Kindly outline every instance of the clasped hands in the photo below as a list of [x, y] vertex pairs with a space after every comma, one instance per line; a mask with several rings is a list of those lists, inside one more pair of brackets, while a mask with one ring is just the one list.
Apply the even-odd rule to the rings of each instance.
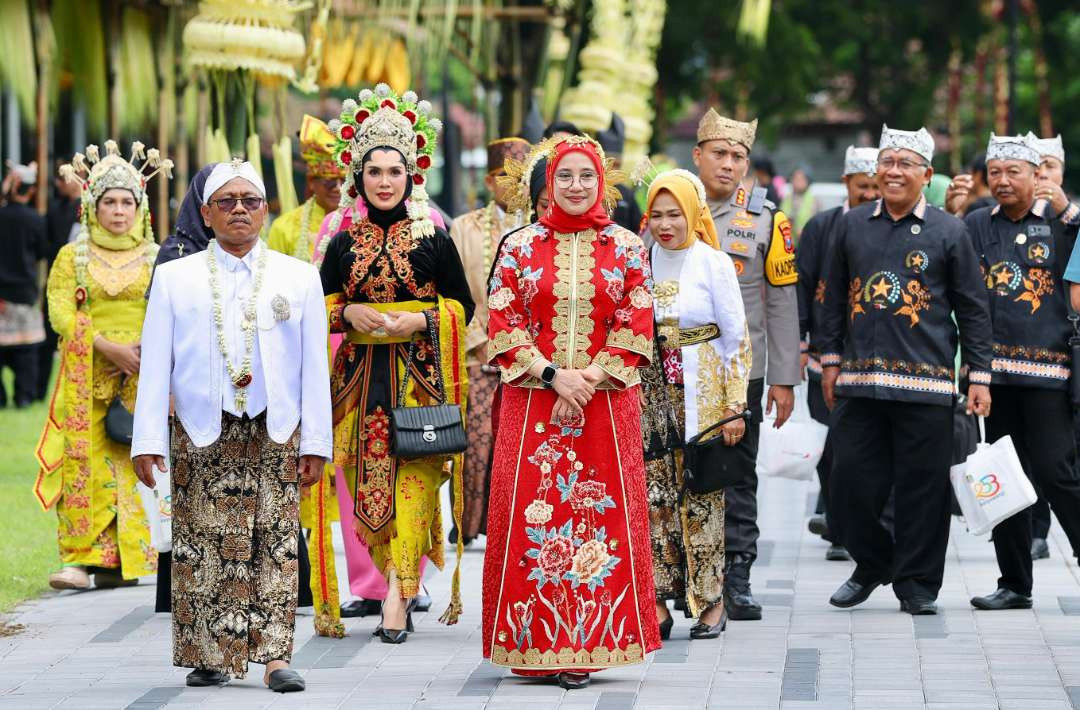
[[562, 421], [581, 415], [584, 409], [595, 393], [597, 387], [608, 378], [608, 374], [598, 365], [593, 364], [583, 369], [559, 369], [551, 386], [559, 396], [553, 408], [550, 423], [559, 425]]
[[386, 335], [396, 337], [406, 337], [418, 332], [424, 331], [427, 327], [427, 320], [424, 313], [395, 311], [390, 311], [384, 314], [365, 304], [349, 304], [344, 308], [343, 316], [352, 329], [365, 334]]
[[[156, 484], [154, 473], [155, 468], [163, 473], [169, 471], [163, 457], [151, 454], [134, 456], [133, 461], [134, 469], [138, 480], [148, 487], [153, 488]], [[301, 455], [298, 460], [297, 469], [302, 487], [309, 487], [318, 482], [323, 474], [326, 460], [320, 456], [314, 455]]]

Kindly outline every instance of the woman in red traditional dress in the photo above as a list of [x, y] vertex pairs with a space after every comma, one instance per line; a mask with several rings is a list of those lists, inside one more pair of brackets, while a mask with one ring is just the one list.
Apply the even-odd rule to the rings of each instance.
[[639, 367], [647, 365], [651, 357], [653, 328], [650, 270], [641, 238], [612, 223], [607, 211], [615, 189], [604, 173], [610, 168], [599, 145], [588, 137], [573, 136], [541, 145], [547, 157], [546, 180], [552, 200], [538, 222], [508, 235], [500, 248], [490, 284], [489, 357], [501, 369], [504, 386], [492, 474], [484, 580], [483, 654], [493, 662], [522, 675], [556, 675], [564, 688], [584, 688], [592, 671], [637, 663], [660, 645], [655, 608], [644, 467], [640, 445]]

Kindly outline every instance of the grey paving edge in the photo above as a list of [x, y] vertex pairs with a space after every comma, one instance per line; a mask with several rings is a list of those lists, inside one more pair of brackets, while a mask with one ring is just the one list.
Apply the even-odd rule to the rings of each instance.
[[126, 710], [154, 710], [165, 706], [173, 699], [180, 695], [184, 691], [184, 687], [156, 687], [149, 690], [126, 707]]
[[593, 710], [626, 710], [634, 706], [637, 698], [637, 693], [633, 692], [619, 691], [606, 691], [601, 693], [598, 701]]
[[488, 697], [495, 691], [505, 674], [504, 669], [486, 662], [482, 661], [467, 678], [461, 690], [456, 694], [460, 697]]
[[1080, 615], [1080, 597], [1066, 596], [1058, 596], [1058, 603], [1064, 615]]
[[685, 663], [688, 656], [690, 644], [690, 640], [685, 638], [671, 639], [664, 641], [661, 649], [654, 654], [653, 659], [655, 663]]
[[948, 637], [945, 621], [945, 611], [939, 608], [937, 614], [933, 615], [921, 615], [912, 617], [915, 639], [943, 639]]
[[1065, 690], [1071, 705], [1074, 710], [1080, 710], [1080, 686], [1065, 686]]
[[820, 650], [816, 648], [789, 648], [786, 655], [785, 664], [782, 680], [781, 697], [782, 701], [816, 701], [818, 696], [817, 689], [820, 660]]
[[122, 640], [154, 615], [154, 608], [151, 604], [137, 607], [92, 638], [89, 643], [102, 643], [117, 642]]

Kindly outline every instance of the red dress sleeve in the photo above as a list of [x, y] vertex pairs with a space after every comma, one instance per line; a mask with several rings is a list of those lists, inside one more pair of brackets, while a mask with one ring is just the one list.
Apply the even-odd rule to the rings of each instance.
[[489, 311], [487, 355], [489, 362], [500, 367], [503, 383], [514, 384], [527, 377], [529, 368], [543, 357], [528, 329], [529, 321], [521, 295], [520, 284], [522, 273], [520, 242], [526, 235], [505, 240], [499, 252], [489, 285], [488, 294], [488, 307]]
[[610, 228], [614, 240], [616, 263], [623, 269], [623, 294], [614, 311], [611, 327], [603, 346], [596, 354], [592, 362], [607, 372], [612, 382], [623, 389], [640, 383], [638, 368], [649, 365], [652, 359], [654, 326], [651, 271], [645, 247], [640, 237], [623, 228]]

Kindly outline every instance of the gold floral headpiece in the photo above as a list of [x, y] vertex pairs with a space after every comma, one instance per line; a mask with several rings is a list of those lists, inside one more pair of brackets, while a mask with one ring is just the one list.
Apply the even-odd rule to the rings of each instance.
[[121, 155], [116, 141], [109, 139], [104, 144], [106, 155], [101, 158], [98, 146], [91, 144], [86, 147], [85, 153], [75, 153], [71, 163], [60, 166], [60, 176], [65, 180], [82, 183], [84, 201], [88, 198], [95, 204], [106, 191], [113, 188], [127, 189], [133, 193], [137, 202], [143, 203], [146, 185], [151, 178], [160, 173], [168, 179], [172, 177], [173, 162], [168, 159], [162, 159], [158, 150], [154, 148], [146, 150], [144, 144], [138, 141], [133, 142], [131, 150], [132, 158], [126, 161]]
[[591, 145], [595, 149], [604, 168], [604, 183], [603, 206], [610, 213], [615, 207], [621, 196], [616, 186], [628, 179], [624, 172], [616, 169], [614, 159], [606, 157], [604, 150], [592, 137], [572, 135], [567, 137], [553, 137], [545, 139], [533, 147], [523, 161], [508, 157], [504, 165], [505, 176], [496, 177], [497, 184], [507, 190], [507, 211], [512, 212], [519, 212], [526, 220], [532, 211], [530, 192], [531, 175], [541, 160], [551, 161], [555, 155], [557, 146], [564, 142], [573, 145]]

